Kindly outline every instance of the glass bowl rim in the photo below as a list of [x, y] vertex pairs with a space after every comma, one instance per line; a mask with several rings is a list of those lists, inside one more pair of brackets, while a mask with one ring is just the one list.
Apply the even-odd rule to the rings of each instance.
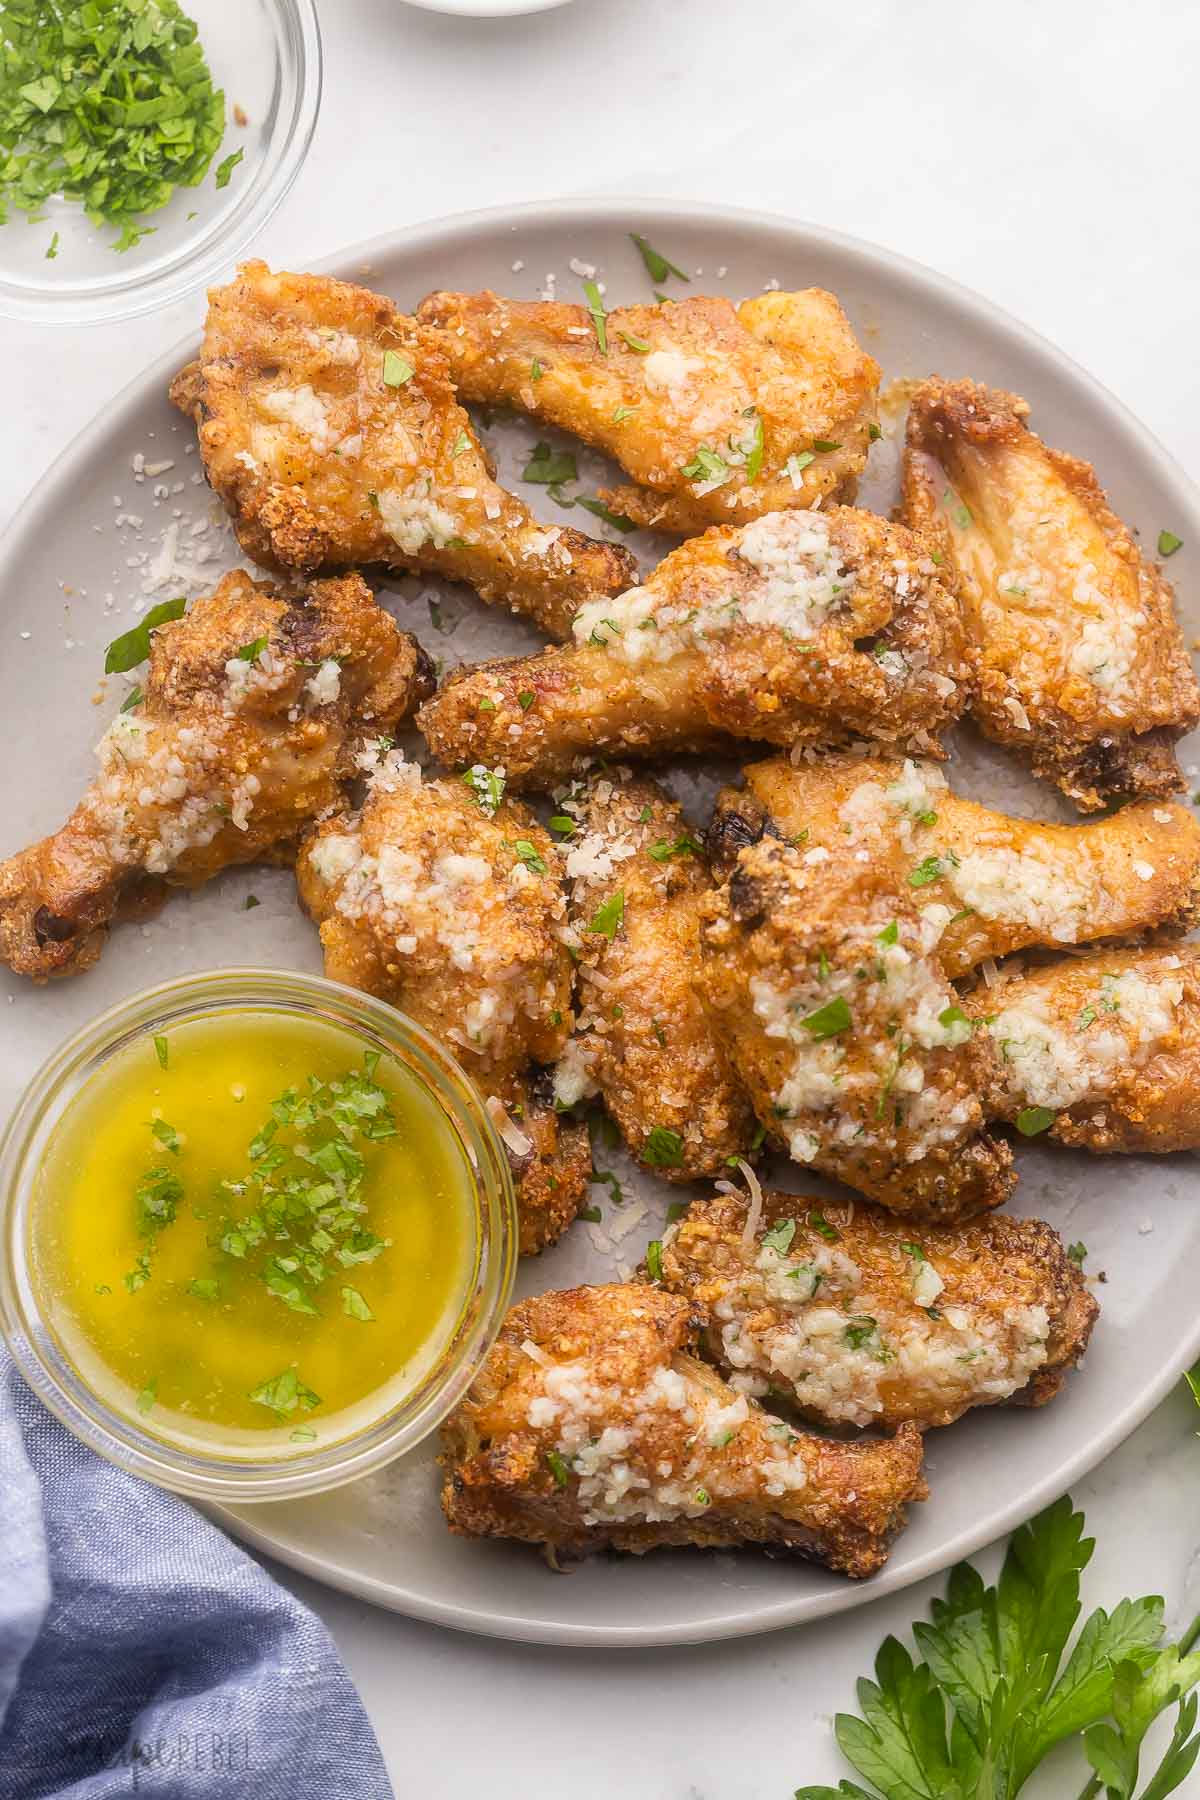
[[25, 323], [73, 326], [124, 321], [177, 303], [233, 266], [281, 206], [307, 158], [319, 113], [323, 82], [323, 54], [316, 0], [267, 0], [290, 42], [294, 79], [290, 118], [262, 171], [258, 195], [245, 211], [235, 209], [189, 240], [160, 263], [140, 272], [115, 269], [111, 279], [100, 278], [70, 291], [49, 283], [16, 282], [0, 274], [0, 316]]
[[[514, 1183], [505, 1149], [481, 1094], [449, 1050], [415, 1021], [380, 999], [322, 976], [281, 968], [233, 967], [186, 974], [138, 991], [85, 1023], [46, 1058], [25, 1088], [0, 1134], [0, 1332], [21, 1375], [40, 1401], [86, 1446], [131, 1474], [193, 1498], [242, 1504], [317, 1494], [359, 1478], [413, 1449], [431, 1435], [463, 1396], [496, 1340], [510, 1301], [517, 1257], [518, 1223]], [[323, 1449], [258, 1462], [183, 1448], [145, 1432], [113, 1406], [58, 1352], [73, 1379], [68, 1381], [28, 1327], [55, 1343], [38, 1307], [26, 1249], [28, 1214], [33, 1183], [28, 1154], [48, 1112], [72, 1082], [74, 1093], [120, 1044], [209, 1004], [317, 1012], [354, 1033], [402, 1047], [407, 1065], [451, 1116], [475, 1165], [475, 1272], [470, 1278], [460, 1326], [416, 1388], [383, 1416]]]

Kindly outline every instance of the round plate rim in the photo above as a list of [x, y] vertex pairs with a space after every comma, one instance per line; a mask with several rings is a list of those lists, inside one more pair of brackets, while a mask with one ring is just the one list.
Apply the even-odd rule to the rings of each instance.
[[[1200, 1316], [1152, 1382], [1114, 1413], [1105, 1429], [1020, 1495], [908, 1563], [891, 1561], [880, 1574], [833, 1593], [762, 1603], [684, 1625], [607, 1625], [543, 1621], [501, 1611], [485, 1612], [415, 1593], [299, 1548], [257, 1527], [253, 1505], [240, 1510], [209, 1504], [202, 1510], [252, 1547], [315, 1580], [417, 1620], [492, 1638], [584, 1649], [640, 1649], [700, 1644], [764, 1633], [846, 1612], [930, 1578], [1015, 1529], [1097, 1466], [1135, 1430], [1200, 1356]], [[651, 231], [681, 223], [788, 234], [798, 251], [815, 244], [832, 249], [876, 273], [881, 270], [955, 305], [1028, 355], [1030, 350], [1083, 391], [1089, 402], [1136, 439], [1161, 480], [1178, 492], [1180, 506], [1200, 516], [1200, 491], [1169, 451], [1115, 394], [1051, 341], [982, 295], [895, 251], [828, 228], [767, 211], [665, 198], [582, 196], [460, 212], [374, 236], [312, 263], [314, 270], [360, 280], [364, 261], [387, 254], [435, 250], [451, 242], [530, 224], [562, 223], [580, 234], [592, 228], [648, 226]], [[197, 337], [191, 333], [124, 386], [52, 465], [56, 483], [65, 483], [128, 414], [194, 353]], [[35, 496], [45, 483], [44, 474], [32, 485], [0, 539], [0, 569], [19, 558], [24, 534], [35, 530]]]

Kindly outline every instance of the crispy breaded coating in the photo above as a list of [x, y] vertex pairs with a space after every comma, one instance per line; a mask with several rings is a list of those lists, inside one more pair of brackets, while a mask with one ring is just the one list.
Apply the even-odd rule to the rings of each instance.
[[1045, 1131], [1059, 1142], [1101, 1153], [1158, 1153], [1200, 1149], [1200, 946], [1185, 943], [1175, 950], [1154, 948], [1099, 952], [1010, 976], [991, 987], [981, 987], [963, 1001], [967, 1011], [984, 1020], [999, 1052], [998, 1071], [984, 1098], [991, 1114], [1017, 1123], [1022, 1132], [1033, 1137]]
[[636, 1553], [671, 1544], [717, 1548], [753, 1544], [819, 1561], [850, 1576], [868, 1576], [884, 1564], [891, 1539], [904, 1526], [907, 1503], [924, 1497], [921, 1436], [906, 1425], [892, 1439], [844, 1443], [793, 1430], [732, 1389], [689, 1352], [704, 1315], [686, 1300], [646, 1286], [613, 1285], [542, 1294], [512, 1308], [481, 1374], [443, 1429], [443, 1506], [452, 1531], [468, 1536], [513, 1538], [542, 1545], [552, 1555], [576, 1557], [604, 1548]]
[[561, 1056], [571, 1028], [571, 963], [563, 938], [567, 922], [560, 853], [526, 808], [504, 800], [485, 781], [427, 780], [399, 751], [369, 750], [370, 792], [360, 811], [327, 820], [307, 839], [296, 865], [301, 901], [320, 928], [327, 975], [392, 1003], [448, 1044], [481, 1089], [509, 1153], [518, 1192], [522, 1252], [532, 1254], [557, 1239], [577, 1215], [591, 1166], [585, 1127], [558, 1122], [545, 1079], [535, 1071]]
[[902, 513], [909, 524], [926, 529], [957, 575], [968, 624], [981, 653], [981, 675], [972, 710], [986, 735], [1022, 754], [1037, 774], [1054, 782], [1083, 810], [1096, 810], [1114, 796], [1164, 796], [1184, 786], [1173, 754], [1176, 740], [1200, 721], [1200, 693], [1175, 616], [1172, 586], [1109, 507], [1091, 465], [1047, 446], [1025, 425], [1029, 407], [1020, 397], [968, 381], [947, 382], [935, 377], [916, 390], [909, 412]]
[[979, 1096], [992, 1077], [996, 1055], [985, 1034], [973, 1030], [928, 943], [915, 907], [884, 870], [856, 862], [841, 868], [814, 852], [767, 839], [740, 852], [730, 881], [705, 904], [699, 988], [764, 1129], [795, 1161], [837, 1178], [900, 1213], [952, 1222], [1003, 1203], [1015, 1183], [1009, 1147], [986, 1132]]
[[1099, 1309], [1056, 1232], [1045, 1223], [995, 1214], [964, 1224], [916, 1226], [866, 1202], [842, 1204], [768, 1192], [754, 1221], [745, 1197], [731, 1192], [693, 1203], [680, 1223], [663, 1235], [662, 1278], [666, 1288], [706, 1308], [705, 1350], [740, 1391], [785, 1396], [806, 1418], [830, 1427], [945, 1426], [973, 1407], [1005, 1403], [1040, 1405], [1053, 1398], [1085, 1349]]
[[1132, 803], [1107, 818], [1076, 825], [1047, 824], [1007, 815], [954, 794], [935, 765], [893, 758], [838, 755], [793, 764], [781, 757], [749, 766], [743, 790], [723, 790], [707, 838], [717, 867], [727, 873], [740, 847], [767, 834], [827, 853], [841, 867], [865, 854], [873, 868], [888, 871], [917, 907], [946, 972], [956, 979], [985, 961], [1033, 946], [1056, 946], [1132, 936], [1153, 928], [1188, 929], [1200, 920], [1200, 825], [1188, 810], [1176, 804]]
[[669, 1180], [687, 1181], [724, 1172], [731, 1157], [745, 1153], [754, 1131], [753, 1115], [693, 984], [699, 960], [699, 907], [712, 888], [700, 845], [691, 834], [681, 810], [657, 784], [621, 770], [558, 795], [561, 817], [576, 820], [576, 831], [566, 844], [571, 923], [579, 935], [579, 1013], [573, 1035], [555, 1073], [555, 1097], [567, 1108], [598, 1091], [635, 1158]]
[[615, 308], [605, 318], [603, 349], [590, 312], [581, 305], [503, 300], [492, 294], [432, 293], [418, 309], [417, 318], [436, 333], [464, 400], [514, 405], [541, 421], [564, 428], [613, 457], [636, 485], [602, 492], [609, 506], [644, 526], [691, 535], [712, 524], [744, 524], [770, 511], [810, 507], [823, 497], [850, 497], [867, 457], [870, 428], [877, 419], [878, 365], [860, 347], [836, 298], [820, 289], [762, 294], [735, 307], [727, 299], [697, 296], [666, 305]]
[[365, 733], [390, 732], [433, 687], [433, 669], [413, 637], [399, 630], [356, 574], [287, 590], [234, 570], [182, 617], [154, 629], [142, 700], [113, 719], [97, 746], [99, 771], [63, 829], [0, 864], [0, 961], [35, 980], [87, 970], [101, 953], [114, 916], [161, 899], [167, 886], [197, 887], [227, 867], [265, 860], [289, 860], [301, 832], [336, 803]]
[[711, 749], [733, 737], [780, 744], [841, 743], [858, 736], [939, 753], [935, 734], [953, 722], [965, 705], [972, 672], [957, 602], [940, 581], [920, 539], [870, 514], [843, 507], [828, 513], [776, 513], [739, 529], [715, 528], [675, 549], [638, 590], [584, 608], [575, 622], [573, 646], [455, 672], [421, 714], [419, 724], [438, 757], [451, 766], [503, 762], [511, 783], [537, 787], [569, 775], [598, 753], [643, 757]]
[[207, 477], [231, 515], [241, 545], [255, 561], [277, 569], [314, 571], [368, 563], [466, 581], [486, 600], [528, 615], [552, 636], [567, 636], [575, 610], [592, 598], [621, 592], [637, 580], [637, 565], [629, 553], [568, 528], [540, 526], [521, 500], [499, 486], [468, 416], [456, 399], [444, 356], [433, 336], [379, 295], [330, 277], [272, 272], [262, 262], [247, 262], [229, 286], [210, 290], [208, 319], [200, 359], [183, 370], [171, 387], [172, 400], [195, 419]]

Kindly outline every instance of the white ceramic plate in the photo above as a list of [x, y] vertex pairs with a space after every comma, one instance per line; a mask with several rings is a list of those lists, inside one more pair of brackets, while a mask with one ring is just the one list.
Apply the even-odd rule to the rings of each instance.
[[[927, 1440], [931, 1490], [881, 1576], [859, 1586], [805, 1565], [755, 1556], [672, 1552], [621, 1563], [600, 1558], [567, 1577], [552, 1575], [529, 1550], [450, 1538], [438, 1512], [432, 1449], [357, 1486], [314, 1499], [220, 1515], [243, 1538], [315, 1577], [416, 1617], [486, 1633], [552, 1643], [625, 1646], [701, 1641], [778, 1627], [846, 1609], [935, 1572], [1013, 1527], [1087, 1471], [1131, 1431], [1200, 1352], [1200, 1326], [1190, 1274], [1200, 1250], [1195, 1158], [1103, 1160], [1022, 1143], [1017, 1210], [1043, 1216], [1089, 1247], [1088, 1270], [1108, 1273], [1093, 1351], [1060, 1399], [1039, 1413], [984, 1411]], [[1094, 460], [1119, 510], [1150, 541], [1167, 525], [1188, 544], [1173, 561], [1189, 640], [1200, 631], [1200, 609], [1188, 591], [1200, 504], [1182, 473], [1116, 401], [1045, 342], [952, 283], [877, 249], [779, 219], [706, 208], [620, 201], [552, 204], [452, 219], [374, 241], [331, 265], [413, 306], [432, 287], [482, 288], [534, 297], [553, 270], [562, 297], [580, 293], [571, 259], [596, 264], [611, 303], [650, 298], [650, 284], [627, 234], [637, 230], [693, 276], [692, 290], [742, 296], [771, 283], [825, 286], [838, 294], [887, 377], [967, 373], [1025, 394], [1047, 439]], [[4, 617], [0, 685], [6, 740], [3, 843], [5, 853], [59, 824], [90, 773], [90, 746], [128, 685], [115, 677], [94, 706], [105, 643], [131, 623], [131, 606], [205, 588], [235, 549], [199, 477], [191, 429], [168, 408], [165, 385], [190, 343], [127, 389], [38, 484], [0, 550]], [[286, 873], [253, 870], [173, 901], [156, 921], [119, 929], [95, 971], [40, 992], [9, 978], [0, 1053], [0, 1100], [14, 1094], [52, 1045], [113, 999], [155, 979], [229, 962], [320, 967], [315, 934], [299, 914]], [[530, 628], [486, 610], [469, 593], [404, 579], [386, 599], [437, 655], [454, 660], [534, 646]], [[614, 1249], [597, 1246], [596, 1228], [578, 1224], [557, 1249], [521, 1272], [524, 1289], [614, 1278], [617, 1263], [635, 1264], [673, 1196], [631, 1179], [623, 1215], [598, 1187], [606, 1234], [635, 1219]], [[1058, 815], [1053, 798], [963, 733], [953, 778], [969, 791], [1032, 813]], [[487, 428], [507, 479], [542, 432], [513, 420]], [[887, 439], [876, 447], [863, 502], [884, 511], [894, 500], [896, 449]], [[542, 488], [529, 493], [541, 515], [563, 521]], [[136, 457], [173, 466], [136, 479]], [[580, 468], [592, 492], [600, 465], [581, 455]]]

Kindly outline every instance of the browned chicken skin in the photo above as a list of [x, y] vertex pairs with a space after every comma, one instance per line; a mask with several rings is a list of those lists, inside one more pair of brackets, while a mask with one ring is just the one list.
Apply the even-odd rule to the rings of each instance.
[[893, 758], [836, 755], [792, 765], [786, 758], [771, 758], [746, 769], [744, 788], [723, 790], [707, 837], [717, 869], [728, 874], [739, 849], [766, 834], [828, 854], [839, 868], [866, 855], [873, 870], [886, 871], [920, 911], [946, 973], [957, 979], [985, 961], [1033, 946], [1052, 946], [1131, 936], [1160, 926], [1183, 931], [1200, 921], [1200, 825], [1188, 810], [1176, 804], [1132, 803], [1105, 819], [1074, 825], [1047, 824], [1006, 815], [952, 793], [936, 766]]
[[503, 763], [513, 784], [538, 787], [568, 776], [597, 754], [646, 757], [709, 749], [733, 737], [785, 745], [844, 742], [856, 735], [939, 753], [935, 734], [955, 721], [966, 702], [972, 671], [957, 602], [941, 584], [921, 539], [870, 514], [840, 507], [828, 513], [776, 513], [740, 529], [716, 528], [678, 547], [639, 588], [613, 602], [589, 604], [575, 620], [575, 644], [525, 659], [488, 663], [455, 673], [421, 713], [419, 724], [436, 755], [450, 766]]
[[576, 1557], [607, 1548], [639, 1554], [662, 1545], [729, 1548], [753, 1543], [815, 1560], [854, 1577], [868, 1576], [881, 1567], [910, 1502], [924, 1497], [922, 1441], [915, 1428], [903, 1425], [893, 1439], [845, 1443], [794, 1430], [730, 1388], [690, 1351], [704, 1314], [688, 1301], [647, 1286], [579, 1288], [526, 1300], [512, 1309], [483, 1370], [443, 1430], [443, 1505], [451, 1530], [466, 1536], [513, 1538], [544, 1546], [549, 1555]]
[[973, 383], [932, 378], [911, 400], [905, 457], [903, 517], [930, 534], [958, 577], [967, 619], [981, 653], [982, 669], [973, 711], [986, 735], [1016, 750], [1086, 811], [1101, 808], [1111, 796], [1166, 796], [1183, 786], [1172, 748], [1179, 737], [1200, 722], [1200, 693], [1174, 613], [1172, 589], [1159, 568], [1142, 555], [1128, 528], [1114, 515], [1090, 465], [1044, 444], [1025, 424], [1029, 405], [1015, 395]]
[[926, 940], [916, 909], [884, 871], [853, 863], [842, 871], [815, 853], [766, 839], [741, 851], [729, 882], [705, 904], [700, 990], [763, 1128], [798, 1162], [844, 1181], [897, 1212], [949, 1222], [970, 1216], [1007, 1200], [1015, 1181], [1010, 1149], [985, 1131], [980, 1096], [992, 1077], [996, 1054], [984, 1034], [973, 1031]]
[[337, 804], [365, 733], [391, 732], [432, 687], [432, 667], [412, 637], [399, 630], [358, 575], [316, 582], [290, 592], [235, 570], [181, 618], [154, 630], [142, 701], [113, 719], [98, 746], [99, 772], [63, 829], [0, 864], [0, 960], [37, 980], [87, 969], [99, 956], [118, 908], [153, 885], [197, 886], [231, 865], [289, 858], [302, 831]]
[[598, 1091], [633, 1154], [667, 1179], [687, 1181], [724, 1172], [731, 1157], [745, 1152], [755, 1128], [748, 1100], [734, 1077], [693, 984], [699, 957], [699, 908], [712, 887], [701, 851], [679, 808], [657, 784], [620, 770], [557, 796], [561, 817], [576, 820], [576, 830], [565, 845], [571, 888], [570, 917], [579, 937], [580, 1008], [574, 1034], [554, 1078], [556, 1097], [567, 1107]]
[[174, 403], [196, 420], [207, 477], [228, 509], [244, 550], [269, 567], [314, 571], [365, 563], [439, 574], [471, 584], [485, 599], [527, 614], [552, 636], [568, 636], [572, 615], [588, 599], [621, 592], [637, 580], [637, 565], [628, 553], [569, 529], [540, 526], [520, 500], [497, 485], [469, 418], [457, 401], [443, 354], [434, 337], [378, 294], [328, 277], [271, 272], [262, 262], [248, 262], [229, 286], [212, 290], [202, 353], [171, 386]]
[[551, 1064], [561, 1054], [571, 1029], [571, 963], [563, 938], [567, 927], [559, 851], [526, 808], [504, 800], [484, 781], [428, 780], [397, 752], [367, 751], [371, 791], [360, 811], [325, 821], [306, 842], [296, 865], [302, 904], [319, 925], [327, 975], [391, 1002], [448, 1044], [481, 1088], [509, 1152], [517, 1184], [523, 1253], [534, 1253], [557, 1239], [575, 1217], [586, 1188], [590, 1162], [585, 1127], [560, 1122], [550, 1101], [548, 1077], [538, 1077], [534, 1066]]
[[793, 293], [771, 292], [740, 303], [697, 295], [672, 304], [615, 308], [605, 319], [603, 350], [590, 312], [580, 305], [502, 300], [494, 294], [433, 293], [416, 315], [439, 338], [459, 393], [467, 401], [510, 404], [609, 453], [636, 483], [601, 494], [611, 507], [644, 526], [687, 534], [714, 524], [740, 524], [784, 507], [808, 508], [823, 497], [850, 497], [865, 462], [876, 413], [879, 367], [859, 346], [836, 298], [818, 288]]
[[1160, 1153], [1200, 1149], [1200, 946], [1184, 944], [1177, 947], [1102, 951], [1007, 977], [966, 997], [965, 1009], [985, 1021], [999, 1052], [998, 1073], [984, 1097], [992, 1115], [1016, 1121], [1027, 1135], [1047, 1134], [1062, 1143], [1101, 1153]]
[[665, 1288], [703, 1306], [709, 1318], [703, 1346], [734, 1386], [757, 1395], [783, 1396], [807, 1418], [833, 1428], [917, 1426], [923, 1429], [950, 1424], [972, 1407], [1008, 1403], [1039, 1406], [1053, 1397], [1084, 1352], [1099, 1309], [1051, 1226], [995, 1213], [966, 1224], [917, 1225], [864, 1202], [833, 1203], [777, 1192], [767, 1194], [755, 1225], [746, 1198], [733, 1192], [693, 1203], [679, 1225], [667, 1230], [661, 1251]]

